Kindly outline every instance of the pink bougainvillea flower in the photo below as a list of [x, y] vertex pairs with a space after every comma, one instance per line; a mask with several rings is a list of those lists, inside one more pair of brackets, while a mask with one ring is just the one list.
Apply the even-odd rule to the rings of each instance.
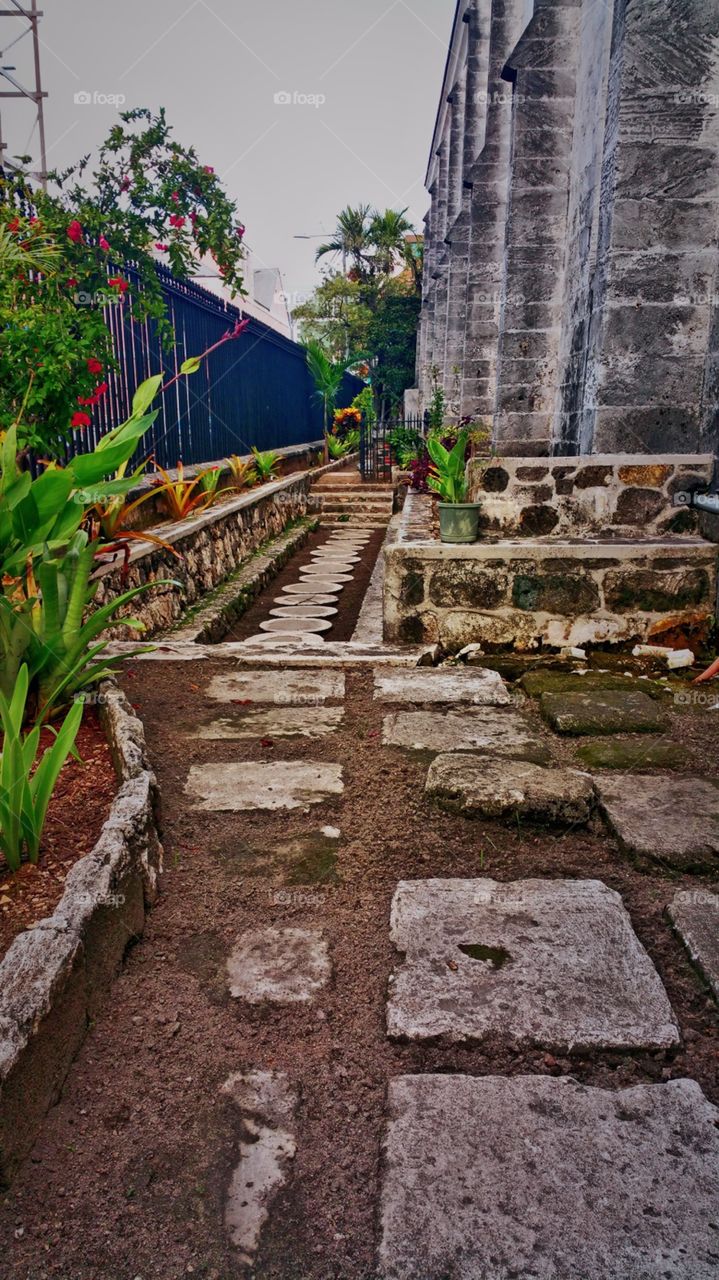
[[98, 242], [101, 249], [107, 253], [110, 249], [110, 245], [104, 235], [101, 235]]
[[204, 166], [204, 172], [208, 174], [214, 174], [215, 171], [213, 166]]
[[123, 176], [120, 186], [120, 191], [128, 191], [131, 185], [131, 181], [129, 175]]
[[239, 224], [236, 228], [236, 234], [239, 239], [243, 239], [246, 229], [246, 228], [243, 224]]
[[91, 418], [86, 412], [78, 411], [73, 414], [71, 421], [71, 427], [81, 429], [90, 425], [91, 423]]
[[29, 221], [29, 225], [35, 227], [41, 227], [41, 223], [39, 218], [37, 216], [33, 216]]
[[186, 219], [184, 216], [176, 214], [172, 214], [169, 219], [170, 225], [179, 230], [185, 225]]
[[156, 242], [155, 247], [158, 251], [163, 252], [168, 251], [169, 247], [166, 243]]
[[108, 279], [108, 284], [113, 288], [115, 288], [122, 296], [126, 293], [129, 287], [128, 282], [119, 276], [115, 276]]
[[101, 373], [103, 369], [103, 365], [101, 361], [94, 357], [91, 357], [86, 360], [87, 368], [90, 373], [97, 374]]
[[82, 241], [83, 237], [83, 230], [79, 221], [75, 218], [69, 225], [67, 229], [67, 235], [74, 243], [78, 243]]
[[171, 195], [171, 199], [176, 203], [179, 203], [179, 193], [175, 190]]

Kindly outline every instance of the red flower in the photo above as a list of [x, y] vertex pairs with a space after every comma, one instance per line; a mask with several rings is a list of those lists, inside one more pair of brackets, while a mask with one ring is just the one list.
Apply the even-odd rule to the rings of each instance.
[[129, 283], [119, 276], [117, 276], [108, 278], [109, 285], [117, 290], [122, 296], [126, 293], [129, 287]]
[[97, 386], [93, 394], [89, 397], [77, 397], [78, 404], [85, 406], [93, 406], [97, 405], [102, 397], [109, 390], [109, 385], [106, 381]]
[[204, 166], [204, 172], [208, 174], [214, 174], [215, 170], [212, 166]]
[[78, 282], [76, 278], [72, 277], [67, 280], [68, 287], [77, 287]]
[[19, 218], [15, 217], [11, 222], [7, 224], [7, 230], [12, 233], [18, 232], [20, 224]]
[[185, 217], [177, 214], [172, 214], [169, 220], [171, 225], [179, 230], [185, 225], [186, 219]]
[[85, 412], [78, 411], [73, 414], [71, 421], [71, 428], [83, 428], [91, 425], [91, 417]]
[[103, 251], [108, 252], [110, 249], [110, 245], [106, 238], [102, 234], [99, 239], [99, 246]]
[[180, 202], [179, 201], [179, 193], [175, 190], [171, 195], [171, 199], [176, 203]]
[[246, 228], [243, 224], [239, 224], [236, 228], [236, 233], [237, 237], [241, 240], [244, 236]]
[[161, 252], [165, 252], [168, 251], [169, 247], [167, 244], [158, 242], [155, 246], [156, 249]]
[[127, 191], [131, 185], [131, 181], [129, 175], [126, 175], [122, 180], [120, 186], [120, 191]]
[[82, 241], [83, 237], [83, 230], [79, 221], [75, 219], [69, 225], [67, 229], [67, 235], [74, 243], [78, 243]]
[[96, 358], [91, 357], [86, 360], [88, 372], [95, 374], [101, 373], [103, 369], [102, 363]]

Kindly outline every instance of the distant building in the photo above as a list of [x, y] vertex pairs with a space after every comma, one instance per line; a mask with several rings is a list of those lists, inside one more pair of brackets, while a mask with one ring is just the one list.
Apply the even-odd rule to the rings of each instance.
[[287, 338], [293, 338], [292, 324], [280, 268], [258, 266], [251, 250], [247, 249], [243, 265], [244, 286], [247, 291], [247, 297], [230, 299], [230, 293], [218, 271], [213, 259], [206, 255], [194, 277], [205, 288], [228, 301], [232, 300], [247, 314], [259, 320]]
[[418, 349], [418, 377], [424, 405], [435, 366], [456, 413], [491, 417], [497, 449], [508, 455], [614, 452], [690, 452], [717, 447], [719, 214], [719, 2], [710, 0], [458, 0], [426, 182], [432, 201], [427, 217], [423, 304]]

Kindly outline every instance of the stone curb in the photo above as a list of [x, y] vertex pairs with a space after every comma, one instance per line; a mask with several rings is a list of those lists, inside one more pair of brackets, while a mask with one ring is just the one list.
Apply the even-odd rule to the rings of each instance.
[[120, 968], [128, 943], [142, 934], [146, 911], [156, 898], [163, 857], [156, 824], [157, 783], [147, 761], [144, 728], [120, 690], [110, 681], [101, 685], [101, 719], [108, 738], [120, 786], [95, 848], [75, 864], [66, 880], [63, 895], [53, 914], [15, 938], [0, 965], [0, 1188], [6, 1187], [31, 1149], [48, 1109], [58, 1098], [72, 1062], [81, 1045], [91, 1019], [96, 1017]]

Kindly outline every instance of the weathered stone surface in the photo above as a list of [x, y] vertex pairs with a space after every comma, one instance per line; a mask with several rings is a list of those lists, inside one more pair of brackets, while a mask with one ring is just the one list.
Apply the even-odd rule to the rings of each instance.
[[298, 598], [294, 598], [290, 595], [281, 595], [275, 598], [273, 602], [274, 605], [287, 608], [298, 607], [305, 607], [310, 608], [324, 606], [333, 606], [337, 604], [338, 596], [333, 594], [323, 593], [312, 593], [310, 594], [305, 594]]
[[668, 909], [669, 917], [683, 941], [692, 960], [703, 974], [713, 991], [715, 997], [719, 1002], [719, 896], [707, 890], [697, 889], [677, 892]]
[[184, 792], [194, 800], [191, 808], [208, 811], [238, 811], [258, 809], [267, 810], [302, 808], [306, 810], [311, 805], [321, 803], [343, 792], [342, 767], [337, 764], [312, 761], [280, 761], [268, 762], [247, 761], [236, 763], [221, 763], [191, 766]]
[[234, 671], [216, 676], [210, 681], [207, 692], [209, 697], [221, 702], [276, 703], [285, 705], [318, 706], [327, 701], [344, 699], [345, 693], [345, 676], [343, 672], [330, 670], [293, 670], [286, 668], [281, 671], [255, 670]]
[[687, 1079], [611, 1091], [587, 1087], [571, 1079], [476, 1077], [444, 1074], [401, 1076], [390, 1082], [381, 1219], [380, 1271], [385, 1280], [553, 1280], [713, 1280], [716, 1274], [716, 1206], [719, 1193], [719, 1111], [707, 1101], [697, 1083]]
[[535, 504], [526, 507], [521, 511], [519, 522], [519, 531], [523, 536], [539, 537], [549, 535], [559, 522], [559, 515], [553, 507], [547, 505]]
[[541, 764], [549, 759], [549, 750], [545, 741], [529, 719], [520, 712], [486, 707], [481, 710], [469, 709], [462, 712], [419, 711], [391, 713], [383, 719], [383, 744], [433, 752], [456, 751], [477, 751], [494, 753], [507, 758], [531, 760]]
[[260, 1242], [261, 1233], [276, 1194], [287, 1180], [289, 1163], [296, 1154], [296, 1141], [291, 1129], [298, 1100], [284, 1073], [255, 1070], [230, 1076], [223, 1085], [221, 1092], [233, 1101], [241, 1113], [244, 1137], [239, 1146], [239, 1161], [233, 1172], [225, 1200], [224, 1223], [232, 1243], [240, 1252], [240, 1259], [246, 1266], [252, 1264]]
[[542, 694], [540, 700], [541, 709], [547, 720], [558, 733], [576, 735], [599, 735], [611, 733], [654, 733], [665, 727], [666, 720], [656, 702], [642, 693], [595, 690], [591, 692], [547, 693]]
[[586, 692], [601, 691], [638, 692], [659, 699], [667, 691], [659, 682], [635, 676], [588, 670], [582, 673], [545, 670], [526, 672], [520, 681], [521, 688], [530, 696], [537, 697], [544, 693]]
[[575, 770], [541, 767], [530, 763], [490, 759], [468, 753], [457, 752], [438, 755], [430, 766], [425, 788], [426, 794], [445, 808], [469, 817], [506, 818], [575, 825], [588, 822], [594, 803], [594, 788], [590, 777]]
[[339, 580], [335, 577], [320, 577], [315, 575], [300, 582], [286, 585], [282, 590], [289, 596], [303, 596], [316, 598], [316, 594], [329, 594], [335, 596], [344, 589], [344, 582]]
[[645, 465], [630, 465], [620, 466], [618, 473], [620, 481], [626, 485], [660, 489], [672, 473], [671, 467], [657, 463], [649, 463]]
[[231, 996], [251, 1004], [271, 1003], [284, 1004], [308, 1003], [329, 980], [331, 968], [327, 943], [319, 931], [294, 928], [266, 927], [247, 931], [238, 939], [227, 962], [228, 984]]
[[503, 681], [497, 672], [481, 668], [470, 671], [461, 669], [419, 668], [413, 670], [385, 672], [378, 668], [374, 673], [374, 699], [388, 702], [413, 703], [451, 703], [460, 702], [470, 704], [500, 706], [510, 703], [510, 696]]
[[686, 750], [677, 743], [668, 742], [665, 738], [657, 738], [644, 735], [638, 739], [606, 739], [596, 738], [581, 744], [577, 750], [578, 759], [590, 770], [597, 768], [623, 770], [634, 770], [645, 768], [681, 770], [686, 762]]
[[669, 507], [667, 499], [660, 493], [653, 489], [628, 488], [621, 492], [618, 499], [614, 517], [615, 523], [630, 525], [639, 528], [650, 523], [663, 511]]
[[277, 738], [298, 736], [310, 738], [322, 737], [337, 730], [343, 721], [344, 711], [343, 707], [323, 706], [290, 706], [284, 705], [265, 710], [252, 711], [233, 717], [221, 717], [208, 724], [201, 725], [187, 736], [203, 740], [247, 740], [265, 737]]
[[507, 576], [483, 570], [481, 565], [465, 561], [443, 564], [433, 572], [429, 584], [429, 598], [431, 603], [440, 606], [460, 607], [469, 606], [479, 609], [493, 609], [506, 600], [508, 587]]
[[625, 777], [595, 776], [595, 785], [602, 809], [620, 843], [627, 852], [685, 870], [714, 869], [719, 865], [719, 788], [709, 781], [695, 777], [665, 777], [635, 773]]
[[518, 573], [514, 578], [512, 586], [512, 602], [517, 608], [529, 611], [543, 611], [565, 615], [574, 615], [589, 612], [599, 607], [600, 599], [596, 583], [589, 577], [575, 571], [570, 577], [566, 574]]
[[387, 1013], [388, 1034], [394, 1038], [414, 1040], [480, 1041], [495, 1034], [516, 1045], [537, 1045], [560, 1052], [598, 1048], [667, 1048], [678, 1042], [678, 1030], [664, 989], [651, 961], [636, 936], [619, 895], [599, 881], [563, 881], [529, 880], [503, 884], [489, 879], [400, 881], [392, 902], [390, 939], [405, 958], [391, 982]]
[[336, 607], [304, 604], [288, 604], [281, 607], [279, 606], [270, 610], [270, 617], [289, 618], [314, 618], [319, 619], [336, 617], [338, 611]]
[[610, 571], [606, 574], [604, 593], [607, 607], [620, 613], [631, 610], [675, 613], [679, 610], [709, 602], [710, 596], [710, 583], [708, 574], [703, 569], [691, 569], [677, 564], [674, 568], [664, 572], [657, 569], [630, 571]]
[[288, 617], [273, 617], [260, 623], [261, 630], [271, 633], [293, 633], [318, 634], [330, 630], [333, 624], [330, 620], [304, 617], [300, 616], [292, 616]]

